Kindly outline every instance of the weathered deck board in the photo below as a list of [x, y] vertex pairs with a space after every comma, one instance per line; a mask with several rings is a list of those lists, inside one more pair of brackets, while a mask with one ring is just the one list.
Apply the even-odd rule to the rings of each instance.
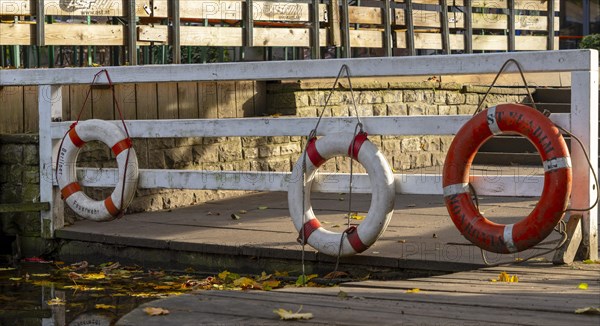
[[[596, 287], [574, 294], [570, 285], [554, 284], [552, 292], [542, 286], [531, 286], [525, 283], [491, 283], [487, 287], [477, 283], [471, 284], [463, 280], [471, 276], [487, 272], [497, 273], [494, 268], [445, 275], [445, 280], [438, 277], [429, 278], [429, 288], [422, 288], [425, 279], [412, 279], [400, 281], [374, 281], [346, 283], [338, 287], [310, 287], [302, 288], [290, 287], [269, 292], [249, 291], [205, 291], [183, 296], [155, 301], [138, 308], [121, 319], [117, 325], [144, 324], [148, 326], [175, 322], [180, 325], [192, 324], [200, 319], [223, 323], [277, 324], [279, 320], [272, 310], [280, 308], [295, 311], [302, 307], [302, 311], [313, 313], [314, 319], [302, 321], [302, 324], [319, 324], [358, 325], [371, 324], [375, 321], [380, 324], [396, 324], [503, 325], [565, 325], [569, 324], [596, 325], [600, 322], [600, 316], [575, 314], [575, 309], [600, 305], [600, 290]], [[542, 279], [549, 275], [561, 275], [562, 268], [547, 264], [542, 267], [505, 267], [509, 274], [528, 273], [531, 277]], [[148, 317], [142, 310], [144, 306], [162, 307], [171, 311], [171, 315], [160, 317]], [[595, 266], [583, 266], [584, 270], [572, 270], [572, 279], [588, 279], [590, 273], [600, 272]], [[460, 284], [449, 284], [444, 281], [456, 277]], [[421, 288], [419, 293], [407, 293], [406, 289]]]

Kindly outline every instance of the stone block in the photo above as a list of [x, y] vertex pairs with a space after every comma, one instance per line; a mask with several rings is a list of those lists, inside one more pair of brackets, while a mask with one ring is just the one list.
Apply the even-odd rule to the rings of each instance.
[[287, 136], [268, 136], [270, 137], [266, 137], [266, 142], [270, 144], [281, 144], [289, 142], [289, 137]]
[[475, 105], [479, 104], [480, 99], [482, 95], [474, 93], [468, 93], [466, 94], [465, 95], [465, 104], [468, 104]]
[[435, 166], [443, 166], [444, 164], [447, 153], [432, 153], [432, 165]]
[[302, 150], [299, 143], [290, 143], [292, 144], [281, 145], [280, 150], [280, 155], [290, 155], [296, 153], [300, 153]]
[[165, 155], [162, 150], [149, 150], [149, 157], [153, 158], [148, 160], [148, 168], [153, 169], [164, 169], [168, 168], [167, 164], [165, 160]]
[[289, 172], [291, 168], [291, 164], [289, 159], [285, 158], [286, 159], [275, 159], [267, 161], [267, 171], [268, 171]]
[[382, 149], [385, 155], [392, 155], [400, 154], [401, 152], [401, 142], [398, 140], [389, 140], [387, 139], [382, 141]]
[[458, 114], [462, 115], [467, 114], [473, 114], [477, 108], [477, 105], [458, 105]]
[[164, 154], [165, 162], [169, 168], [184, 168], [190, 165], [192, 162], [193, 155], [192, 154], [192, 147], [178, 147], [180, 148], [175, 148], [163, 150]]
[[373, 116], [386, 116], [387, 114], [387, 104], [377, 104], [373, 105]]
[[453, 136], [440, 136], [440, 150], [445, 153], [448, 152], [450, 146], [454, 138]]
[[458, 92], [449, 92], [448, 91], [447, 96], [446, 104], [464, 104], [466, 100], [466, 95]]
[[252, 147], [254, 148], [244, 148], [242, 149], [243, 159], [255, 159], [259, 157], [259, 152], [258, 148]]
[[392, 157], [391, 165], [393, 170], [399, 172], [410, 169], [411, 166], [410, 161], [410, 156], [405, 154], [404, 154]]
[[439, 105], [438, 108], [438, 114], [441, 115], [454, 115], [458, 114], [458, 107], [455, 105]]
[[23, 149], [23, 164], [28, 165], [38, 165], [39, 163], [39, 157], [38, 146], [36, 145], [25, 145]]
[[149, 149], [154, 150], [164, 149], [171, 148], [175, 147], [175, 142], [174, 138], [152, 138], [148, 139], [148, 145]]
[[243, 147], [254, 147], [258, 144], [259, 140], [262, 137], [241, 137], [241, 142]]
[[400, 140], [401, 142], [401, 149], [403, 153], [412, 152], [417, 152], [421, 150], [421, 141], [419, 137], [405, 137]]
[[299, 108], [297, 111], [297, 116], [300, 117], [313, 117], [317, 116], [317, 108], [315, 107], [306, 107], [304, 108]]
[[432, 154], [430, 153], [414, 153], [410, 155], [410, 168], [413, 169], [425, 167], [428, 167], [432, 165]]
[[219, 161], [219, 146], [215, 144], [211, 145], [193, 146], [192, 148], [193, 162], [196, 164], [203, 162], [211, 162], [211, 163]]
[[27, 170], [23, 172], [22, 177], [23, 183], [28, 184], [34, 184], [39, 185], [40, 179], [39, 167], [37, 166], [30, 166]]
[[272, 146], [263, 146], [259, 147], [259, 157], [262, 158], [269, 158], [275, 156], [279, 156], [280, 154], [280, 146], [270, 145]]
[[408, 109], [406, 104], [396, 103], [389, 103], [391, 104], [387, 104], [387, 115], [390, 116], [397, 116], [408, 115]]
[[403, 93], [403, 98], [405, 103], [416, 102], [422, 102], [423, 100], [423, 96], [422, 92], [413, 90], [404, 90]]
[[438, 113], [438, 109], [436, 105], [434, 105], [423, 103], [413, 103], [407, 105], [408, 109], [408, 115], [412, 116], [417, 115], [437, 115]]
[[16, 144], [4, 144], [0, 146], [0, 163], [12, 164], [19, 163], [19, 164], [23, 162], [23, 146]]
[[421, 149], [425, 151], [434, 152], [440, 151], [440, 140], [439, 136], [423, 136], [421, 139]]
[[199, 137], [188, 137], [186, 138], [176, 138], [174, 139], [175, 143], [174, 146], [176, 147], [189, 146], [202, 145], [203, 143], [203, 138]]
[[385, 90], [387, 91], [383, 91], [382, 98], [383, 96], [383, 102], [386, 103], [395, 103], [402, 102], [403, 97], [403, 93], [401, 91], [395, 90]]
[[232, 143], [228, 144], [219, 146], [219, 161], [222, 162], [228, 162], [237, 161], [241, 160], [243, 156], [242, 153], [242, 149], [240, 144], [238, 143]]

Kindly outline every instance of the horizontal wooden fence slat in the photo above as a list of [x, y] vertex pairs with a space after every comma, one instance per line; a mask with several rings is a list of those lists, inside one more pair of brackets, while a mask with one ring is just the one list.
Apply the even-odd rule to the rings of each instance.
[[120, 25], [94, 25], [72, 24], [64, 24], [47, 24], [45, 28], [46, 40], [46, 45], [87, 45], [91, 44], [95, 45], [118, 46], [125, 45], [124, 26]]
[[[154, 188], [204, 190], [286, 191], [290, 181], [298, 180], [299, 176], [289, 172], [232, 171], [180, 170], [169, 170], [139, 169], [138, 188]], [[479, 195], [511, 197], [518, 196], [539, 196], [542, 192], [544, 181], [544, 175], [530, 175], [526, 176], [506, 175], [472, 175], [469, 179]], [[442, 187], [442, 178], [440, 174], [418, 173], [414, 174], [394, 174], [395, 192], [399, 194], [443, 194]], [[78, 168], [78, 179], [83, 186], [94, 187], [114, 187], [119, 178], [118, 170], [113, 168]], [[312, 191], [316, 192], [335, 193], [347, 192], [351, 174], [343, 173], [317, 173], [313, 182]], [[352, 177], [352, 193], [372, 193], [369, 175], [362, 173], [355, 173]]]
[[[534, 10], [543, 11], [548, 8], [548, 0], [515, 0], [515, 9], [524, 10]], [[508, 8], [508, 0], [472, 0], [472, 7], [491, 8]], [[413, 0], [413, 3], [416, 4], [439, 5], [439, 0]], [[455, 0], [452, 5], [459, 6], [464, 6], [463, 0]], [[555, 10], [558, 11], [560, 6], [560, 0], [554, 0], [555, 6]], [[395, 0], [395, 2], [404, 3], [404, 0]]]
[[[184, 119], [170, 120], [130, 120], [126, 122], [131, 137], [138, 138], [183, 137], [221, 137], [270, 136], [275, 134], [282, 136], [298, 136], [307, 135], [314, 127], [319, 118], [237, 118], [233, 119], [211, 119], [189, 120]], [[473, 117], [469, 115], [457, 115], [455, 116], [399, 116], [367, 117], [361, 118], [365, 131], [373, 135], [454, 135], [462, 125]], [[322, 118], [317, 135], [329, 134], [339, 132], [352, 132], [356, 123], [356, 118], [350, 117], [342, 117], [338, 118]], [[72, 122], [62, 122], [51, 125], [52, 138], [57, 139], [62, 138]], [[556, 113], [550, 116], [551, 120], [566, 129], [570, 128], [569, 114]], [[116, 124], [120, 124], [120, 121], [112, 121]]]
[[[243, 1], [219, 0], [180, 0], [180, 18], [185, 19], [205, 19], [228, 20], [243, 20]], [[260, 1], [253, 1], [253, 19], [259, 21], [286, 21], [290, 22], [309, 21], [309, 8], [307, 3], [280, 2]], [[149, 10], [154, 18], [168, 18], [168, 0], [154, 0], [153, 5], [153, 10]], [[325, 4], [319, 5], [319, 19], [323, 22], [327, 22], [327, 9]], [[151, 15], [144, 9], [142, 13], [138, 8], [138, 16], [146, 17]]]
[[[180, 33], [180, 42], [182, 46], [243, 46], [243, 29], [240, 27], [214, 27], [192, 26], [181, 26]], [[263, 46], [289, 46], [306, 47], [310, 46], [310, 29], [306, 28], [253, 28], [253, 44], [258, 47]], [[168, 43], [168, 39], [169, 35], [167, 26], [138, 26], [138, 40], [148, 42], [159, 42]], [[320, 29], [320, 42], [321, 46], [326, 46], [327, 42], [327, 29]]]

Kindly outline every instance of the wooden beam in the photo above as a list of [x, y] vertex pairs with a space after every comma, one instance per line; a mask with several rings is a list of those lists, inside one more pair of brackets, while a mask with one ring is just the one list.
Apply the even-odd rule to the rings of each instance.
[[254, 47], [253, 41], [254, 39], [253, 35], [254, 23], [254, 14], [253, 16], [254, 9], [253, 4], [253, 0], [246, 0], [244, 3], [243, 19], [244, 33], [244, 37], [243, 42], [244, 46], [249, 47]]
[[391, 7], [390, 0], [384, 0], [384, 7], [382, 12], [383, 16], [383, 20], [384, 36], [383, 44], [385, 56], [392, 56], [392, 50], [393, 46], [392, 41], [392, 35], [391, 30], [392, 20], [391, 16], [392, 12]]
[[[139, 169], [138, 187], [144, 189], [164, 188], [171, 189], [210, 190], [218, 189], [225, 190], [269, 191], [287, 191], [289, 180], [298, 177], [288, 172], [223, 171], [177, 170], [165, 170]], [[472, 175], [469, 179], [480, 195], [508, 197], [521, 196], [539, 196], [543, 189], [543, 175], [533, 176], [527, 176], [527, 182], [521, 182], [513, 175], [498, 175], [491, 184], [489, 175]], [[442, 195], [442, 176], [438, 174], [421, 174], [394, 174], [395, 192], [398, 194], [427, 194]], [[113, 168], [79, 168], [78, 173], [82, 185], [88, 187], [113, 187], [118, 179], [118, 170]], [[347, 191], [349, 182], [350, 174], [346, 173], [318, 173], [313, 184], [312, 191], [318, 192], [337, 193]], [[366, 173], [353, 173], [353, 193], [371, 193], [370, 178]]]
[[[125, 0], [97, 1], [75, 1], [53, 0], [43, 0], [43, 5], [46, 15], [69, 16], [124, 16], [125, 10]], [[31, 7], [39, 0], [32, 1], [30, 0], [0, 0], [0, 15], [15, 16], [29, 16], [38, 15], [35, 7]]]
[[382, 48], [384, 44], [384, 35], [383, 31], [379, 30], [349, 30], [350, 42], [350, 46], [353, 47], [378, 48]]
[[330, 45], [337, 47], [341, 46], [342, 42], [341, 38], [340, 23], [340, 9], [339, 0], [330, 0], [328, 11], [328, 19], [330, 23], [329, 26], [329, 35]]
[[341, 12], [341, 21], [342, 43], [342, 58], [350, 58], [351, 56], [350, 28], [349, 13], [350, 8], [347, 1], [342, 1]]
[[35, 44], [35, 25], [14, 23], [15, 24], [4, 24], [0, 23], [0, 45], [28, 45]]
[[[584, 72], [590, 70], [592, 50], [562, 50], [560, 51], [541, 51], [506, 53], [472, 54], [463, 54], [446, 57], [435, 56], [345, 59], [315, 60], [298, 60], [292, 65], [288, 62], [281, 61], [201, 64], [175, 65], [157, 65], [141, 67], [105, 67], [110, 74], [113, 83], [189, 81], [258, 80], [275, 80], [321, 78], [336, 78], [342, 64], [350, 65], [354, 77], [408, 76], [449, 75], [464, 75], [496, 73], [498, 68], [510, 58], [518, 60], [527, 72], [570, 72], [577, 71]], [[92, 67], [88, 68], [77, 68], [14, 70], [2, 70], [3, 77], [0, 81], [0, 86], [50, 84], [48, 85], [89, 84], [90, 78], [100, 69]], [[517, 71], [514, 67], [508, 67], [506, 73]]]
[[[306, 135], [314, 126], [319, 118], [244, 118], [242, 119], [216, 119], [188, 120], [184, 119], [168, 120], [131, 120], [126, 122], [131, 137], [142, 138], [200, 137], [273, 136], [299, 136]], [[366, 132], [375, 135], [454, 135], [462, 125], [473, 117], [470, 115], [458, 115], [454, 116], [411, 116], [379, 117], [361, 117]], [[320, 123], [319, 136], [352, 129], [356, 122], [356, 118], [345, 117], [341, 118], [323, 118]], [[61, 122], [52, 124], [52, 138], [61, 139], [69, 129], [71, 122]], [[551, 115], [550, 119], [566, 129], [570, 129], [569, 114], [556, 113]], [[120, 120], [113, 123], [119, 124]]]
[[119, 25], [84, 25], [74, 24], [57, 23], [46, 25], [45, 32], [46, 36], [45, 45], [94, 45], [121, 46], [125, 45], [124, 27]]
[[[181, 26], [181, 46], [243, 46], [243, 29], [239, 27], [215, 27], [193, 26]], [[268, 46], [268, 47], [277, 46], [307, 47], [311, 46], [310, 29], [306, 28], [253, 28], [253, 46], [261, 47]], [[168, 42], [167, 33], [167, 26], [138, 26], [138, 36], [140, 41], [153, 41]], [[319, 38], [321, 46], [326, 46], [327, 42], [327, 30], [321, 29]]]
[[7, 204], [0, 204], [0, 213], [8, 213], [25, 212], [29, 212], [50, 211], [50, 202], [31, 202], [29, 203]]
[[555, 19], [559, 17], [555, 17], [554, 5], [554, 1], [549, 1], [548, 5], [547, 18], [546, 22], [548, 27], [548, 39], [547, 43], [548, 45], [547, 49], [550, 50], [555, 50], [555, 30], [558, 29], [558, 24]]
[[310, 32], [310, 41], [311, 59], [321, 59], [320, 50], [320, 34], [321, 28], [320, 30], [319, 11], [319, 0], [313, 0], [309, 7], [311, 11], [310, 17], [311, 21]]

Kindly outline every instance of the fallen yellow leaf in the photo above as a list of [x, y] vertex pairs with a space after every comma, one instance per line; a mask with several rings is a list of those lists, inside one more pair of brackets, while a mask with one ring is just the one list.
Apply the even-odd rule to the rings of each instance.
[[147, 307], [142, 310], [145, 312], [149, 315], [151, 316], [166, 315], [170, 313], [169, 310], [157, 307]]
[[504, 282], [515, 283], [519, 281], [517, 275], [510, 275], [504, 271], [499, 274], [497, 281], [502, 282]]
[[419, 293], [420, 291], [420, 289], [418, 288], [414, 288], [412, 289], [406, 290], [406, 293]]
[[88, 274], [84, 274], [82, 275], [84, 279], [93, 280], [103, 279], [106, 277], [104, 273], [90, 273]]
[[56, 297], [52, 299], [47, 301], [47, 304], [51, 306], [60, 305], [65, 305], [66, 302], [63, 299]]
[[242, 277], [237, 279], [233, 282], [235, 286], [240, 286], [238, 287], [247, 288], [252, 287], [257, 284], [256, 283], [254, 280], [247, 277]]
[[589, 289], [588, 288], [588, 284], [586, 283], [581, 283], [578, 285], [578, 289], [585, 290]]
[[49, 277], [50, 275], [51, 274], [43, 273], [39, 274], [35, 273], [32, 273], [31, 276], [36, 277]]
[[276, 309], [278, 310], [273, 310], [273, 312], [280, 316], [281, 321], [282, 320], [299, 320], [304, 319], [308, 320], [313, 318], [313, 314], [311, 313], [300, 313], [301, 309], [302, 311], [302, 305], [299, 310], [295, 313], [290, 310], [286, 310], [282, 308]]
[[360, 215], [357, 213], [350, 213], [349, 216], [350, 219], [359, 220], [363, 220], [367, 217], [366, 216], [362, 215]]
[[116, 306], [112, 305], [100, 304], [96, 304], [95, 307], [97, 309], [116, 309]]
[[585, 314], [600, 315], [600, 307], [586, 307], [584, 308], [576, 309], [575, 312], [577, 314]]
[[12, 277], [10, 278], [9, 279], [9, 280], [14, 281], [20, 281], [23, 279], [20, 277]]
[[587, 259], [582, 262], [585, 264], [600, 264], [600, 260], [595, 260]]
[[261, 210], [265, 210], [269, 208], [266, 206], [259, 206], [258, 209]]
[[10, 271], [15, 270], [15, 268], [9, 267], [5, 268], [0, 268], [0, 271]]

